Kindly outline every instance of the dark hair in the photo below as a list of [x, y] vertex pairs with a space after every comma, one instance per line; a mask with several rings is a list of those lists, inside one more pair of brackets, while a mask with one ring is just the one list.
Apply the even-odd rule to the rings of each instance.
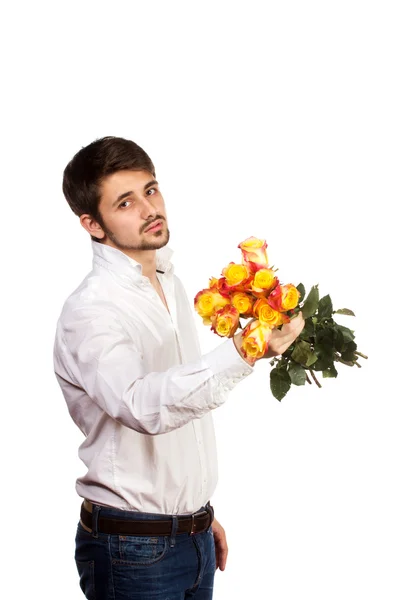
[[[154, 166], [151, 160], [144, 150], [133, 141], [118, 137], [108, 136], [96, 140], [87, 146], [78, 151], [68, 164], [64, 170], [62, 187], [64, 195], [72, 211], [78, 216], [89, 214], [102, 225], [102, 219], [99, 212], [100, 192], [100, 186], [104, 178], [120, 170], [146, 170], [156, 177]], [[91, 240], [100, 241], [96, 238], [91, 236]]]

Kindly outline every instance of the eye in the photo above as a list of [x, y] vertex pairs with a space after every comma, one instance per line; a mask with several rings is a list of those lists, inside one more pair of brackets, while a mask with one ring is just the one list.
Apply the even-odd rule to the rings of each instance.
[[158, 190], [155, 188], [149, 188], [151, 189], [147, 190], [147, 194], [152, 195], [154, 195]]
[[122, 205], [129, 203], [129, 201], [125, 201], [123, 202], [118, 206], [121, 208], [126, 208]]

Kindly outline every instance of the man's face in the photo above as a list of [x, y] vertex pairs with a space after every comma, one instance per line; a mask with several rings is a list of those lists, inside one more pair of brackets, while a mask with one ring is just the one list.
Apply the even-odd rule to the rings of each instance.
[[[168, 228], [164, 201], [157, 182], [151, 173], [144, 171], [123, 170], [106, 177], [100, 187], [101, 199], [99, 205], [99, 209], [102, 221], [100, 224], [105, 234], [101, 241], [106, 244], [122, 250], [142, 251], [159, 249], [168, 243], [170, 234]], [[156, 225], [154, 229], [148, 230], [151, 225]]]

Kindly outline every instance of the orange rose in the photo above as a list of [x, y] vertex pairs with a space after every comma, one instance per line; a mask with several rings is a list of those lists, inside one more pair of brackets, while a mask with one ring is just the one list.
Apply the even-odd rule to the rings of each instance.
[[231, 289], [228, 285], [226, 281], [225, 277], [222, 277], [218, 279], [217, 288], [221, 295], [228, 298], [230, 297]]
[[215, 312], [229, 303], [229, 299], [221, 295], [215, 288], [211, 289], [202, 289], [195, 297], [194, 302], [194, 307], [197, 312], [203, 319], [211, 317]]
[[255, 272], [261, 268], [266, 268], [268, 265], [268, 259], [266, 251], [267, 245], [265, 240], [261, 240], [252, 236], [248, 238], [238, 245], [242, 252], [243, 262], [249, 267], [250, 271]]
[[284, 311], [292, 310], [297, 306], [299, 299], [300, 293], [297, 289], [293, 284], [287, 284], [282, 286], [283, 290], [282, 299], [282, 307]]
[[257, 320], [251, 322], [248, 326], [246, 326], [243, 332], [243, 339], [241, 348], [243, 351], [245, 358], [249, 357], [255, 359], [261, 358], [268, 351], [268, 343], [272, 333], [272, 329]]
[[232, 262], [222, 270], [222, 274], [225, 278], [227, 286], [232, 287], [243, 285], [248, 281], [250, 274], [249, 270], [246, 265], [242, 264], [237, 264]]
[[243, 292], [236, 292], [232, 294], [231, 301], [233, 306], [239, 311], [240, 315], [245, 316], [252, 316], [252, 310], [254, 299], [249, 295]]
[[209, 280], [209, 289], [211, 289], [218, 286], [218, 279], [213, 277], [212, 276]]
[[279, 285], [269, 294], [268, 298], [268, 302], [272, 308], [276, 310], [285, 312], [294, 308], [297, 306], [299, 300], [300, 294], [296, 287], [290, 283], [285, 285]]
[[239, 325], [239, 311], [235, 307], [231, 305], [227, 305], [221, 309], [216, 312], [211, 318], [212, 325], [211, 329], [221, 337], [232, 337], [237, 329]]
[[254, 278], [252, 284], [252, 292], [259, 296], [266, 295], [265, 293], [273, 289], [279, 283], [274, 271], [271, 269], [261, 268], [254, 274]]
[[270, 306], [266, 298], [259, 298], [255, 303], [253, 309], [254, 316], [262, 323], [269, 326], [271, 328], [277, 327], [281, 325], [290, 321], [289, 317], [274, 309]]

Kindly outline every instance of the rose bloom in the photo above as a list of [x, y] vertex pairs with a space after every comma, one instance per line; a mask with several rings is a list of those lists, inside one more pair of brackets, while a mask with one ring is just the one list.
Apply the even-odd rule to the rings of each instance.
[[265, 240], [261, 240], [252, 236], [242, 242], [237, 246], [241, 249], [244, 263], [254, 272], [261, 268], [266, 268], [268, 265], [268, 259], [266, 251], [267, 245]]
[[217, 288], [220, 294], [228, 298], [230, 297], [231, 289], [228, 285], [226, 280], [225, 277], [222, 277], [218, 279]]
[[263, 268], [255, 272], [253, 281], [251, 287], [252, 292], [255, 296], [260, 297], [266, 297], [267, 293], [268, 292], [278, 285], [279, 282], [272, 269], [267, 269]]
[[211, 289], [218, 286], [218, 278], [212, 277], [209, 280], [209, 289]]
[[209, 324], [209, 319], [215, 312], [229, 303], [229, 299], [223, 296], [214, 288], [210, 289], [204, 289], [198, 292], [194, 300], [194, 307], [198, 314], [202, 317], [205, 324]]
[[249, 280], [250, 273], [246, 265], [238, 264], [232, 262], [222, 270], [222, 275], [225, 277], [227, 286], [232, 287], [245, 284]]
[[236, 292], [232, 294], [231, 301], [232, 305], [239, 311], [240, 315], [244, 316], [244, 317], [248, 316], [252, 316], [252, 309], [254, 302], [254, 298], [251, 296], [243, 292]]
[[255, 303], [253, 307], [253, 312], [255, 317], [260, 320], [260, 322], [265, 324], [272, 328], [280, 326], [284, 323], [288, 323], [290, 320], [288, 316], [272, 308], [268, 303], [267, 299], [263, 298], [259, 298]]
[[217, 311], [214, 315], [210, 317], [212, 325], [211, 330], [218, 334], [219, 336], [224, 337], [232, 337], [236, 331], [239, 325], [239, 312], [233, 305], [228, 305]]
[[296, 307], [299, 300], [300, 294], [296, 287], [292, 284], [288, 284], [284, 285], [278, 285], [269, 295], [267, 300], [271, 307], [276, 310], [281, 311], [287, 311], [292, 309]]
[[241, 348], [243, 351], [245, 358], [249, 357], [255, 359], [261, 358], [268, 351], [268, 343], [272, 333], [271, 328], [257, 320], [250, 323], [243, 331], [243, 339]]

